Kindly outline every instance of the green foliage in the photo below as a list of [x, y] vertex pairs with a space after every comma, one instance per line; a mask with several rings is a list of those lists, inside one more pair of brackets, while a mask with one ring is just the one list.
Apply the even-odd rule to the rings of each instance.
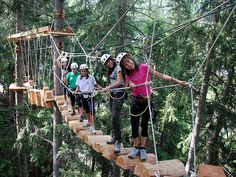
[[[184, 28], [174, 35], [168, 36], [178, 29], [178, 25], [183, 24], [217, 6], [222, 1], [191, 1], [175, 0], [162, 2], [159, 7], [152, 1], [139, 1], [99, 47], [94, 54], [99, 57], [104, 53], [111, 53], [115, 55], [122, 51], [131, 52], [139, 62], [144, 62], [142, 53], [144, 48], [143, 37], [151, 38], [154, 18], [156, 22], [156, 28], [154, 42], [161, 41], [153, 47], [151, 59], [152, 66], [156, 65], [156, 70], [182, 80], [188, 81], [199, 71], [193, 85], [199, 90], [202, 82], [202, 71], [200, 67], [206, 56], [213, 36], [218, 33], [230, 12], [230, 8], [205, 18]], [[209, 152], [213, 152], [213, 160], [209, 163], [217, 165], [223, 165], [231, 171], [235, 171], [235, 119], [235, 78], [236, 50], [235, 15], [233, 15], [225, 28], [222, 32], [215, 47], [212, 62], [212, 70], [204, 116], [199, 142], [197, 146], [197, 164], [204, 163], [209, 156]], [[0, 176], [16, 176], [20, 173], [17, 164], [17, 151], [25, 145], [30, 165], [39, 167], [43, 176], [50, 176], [52, 160], [51, 148], [52, 134], [52, 127], [51, 112], [45, 109], [20, 106], [13, 108], [0, 107], [0, 147], [1, 151], [0, 170], [5, 172]], [[158, 119], [154, 120], [154, 133], [157, 145], [153, 145], [153, 138], [149, 132], [148, 152], [154, 152], [154, 146], [157, 147], [159, 158], [164, 160], [173, 158], [177, 158], [186, 163], [192, 129], [191, 99], [188, 90], [180, 88], [161, 89], [154, 99], [156, 106]], [[90, 52], [107, 33], [126, 9], [134, 1], [116, 1], [112, 0], [84, 1], [65, 1], [65, 16], [67, 21], [73, 28], [86, 52]], [[63, 145], [58, 156], [63, 162], [61, 169], [61, 176], [99, 176], [104, 166], [110, 167], [110, 163], [104, 159], [81, 141], [64, 124], [59, 127], [63, 134]], [[12, 54], [15, 47], [13, 43], [9, 44], [6, 38], [9, 34], [15, 34], [15, 21], [14, 12], [17, 4], [3, 0], [0, 6], [1, 14], [0, 31], [0, 60], [1, 64], [0, 75], [0, 84], [4, 85], [6, 91], [9, 84], [13, 82], [14, 62]], [[24, 17], [26, 21], [25, 26], [27, 30], [52, 24], [54, 13], [54, 4], [50, 1], [27, 1], [21, 1], [25, 9]], [[96, 99], [97, 112], [95, 123], [97, 128], [108, 134], [112, 134], [110, 115], [108, 104], [109, 97], [104, 95], [98, 95]], [[121, 115], [123, 143], [125, 147], [132, 146], [129, 110], [130, 104], [128, 99], [124, 104]], [[90, 62], [90, 71], [95, 77], [98, 83], [104, 86], [107, 85], [106, 70], [97, 58]], [[47, 56], [42, 64], [45, 73], [39, 73], [39, 86], [47, 85], [52, 87], [52, 59]], [[14, 113], [16, 109], [23, 112], [28, 125], [17, 135], [15, 130]], [[83, 53], [74, 38], [65, 39], [65, 51]], [[163, 86], [170, 83], [158, 80], [153, 80], [154, 86]], [[197, 108], [199, 92], [195, 90], [193, 108]], [[91, 172], [90, 166], [93, 156], [96, 160], [95, 172]], [[86, 62], [86, 57], [72, 58], [80, 64]], [[217, 137], [216, 142], [213, 137]], [[209, 147], [213, 143], [213, 148]], [[50, 49], [46, 52], [50, 53]], [[12, 148], [14, 144], [16, 148]]]

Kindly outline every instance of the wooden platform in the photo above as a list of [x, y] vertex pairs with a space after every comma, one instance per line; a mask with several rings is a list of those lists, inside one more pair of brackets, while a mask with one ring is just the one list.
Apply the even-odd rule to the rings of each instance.
[[11, 85], [10, 83], [9, 90], [10, 90], [14, 92], [20, 92], [25, 91], [32, 88], [32, 86], [31, 86], [26, 83], [24, 83], [22, 87], [16, 86], [16, 83], [12, 83]]
[[53, 31], [50, 26], [44, 26], [46, 27], [42, 27], [32, 30], [19, 33], [8, 36], [8, 38], [7, 39], [11, 41], [18, 41], [27, 40], [31, 40], [35, 38], [37, 38], [41, 36], [47, 36], [51, 35], [56, 36], [75, 36], [76, 34], [72, 32], [65, 32]]

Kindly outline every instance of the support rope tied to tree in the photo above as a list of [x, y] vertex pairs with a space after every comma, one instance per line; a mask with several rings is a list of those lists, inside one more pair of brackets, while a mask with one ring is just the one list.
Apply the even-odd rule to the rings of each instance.
[[[194, 76], [190, 81], [190, 92], [191, 96], [192, 116], [192, 121], [193, 125], [191, 126], [195, 127], [195, 114], [194, 105], [193, 88], [193, 82], [200, 70], [203, 66], [206, 61], [209, 57], [213, 48], [218, 40], [221, 33], [228, 22], [233, 13], [236, 8], [236, 4], [231, 11], [225, 22], [221, 28], [218, 34], [212, 44], [210, 48], [207, 53], [206, 57], [202, 63], [201, 64], [198, 70]], [[193, 146], [193, 151], [194, 171], [194, 175], [196, 176], [196, 146], [195, 148], [196, 144], [194, 141]], [[189, 166], [189, 160], [186, 165], [186, 171], [188, 174]], [[193, 129], [192, 136], [192, 138], [196, 136], [195, 133], [197, 132], [193, 131], [196, 129]]]

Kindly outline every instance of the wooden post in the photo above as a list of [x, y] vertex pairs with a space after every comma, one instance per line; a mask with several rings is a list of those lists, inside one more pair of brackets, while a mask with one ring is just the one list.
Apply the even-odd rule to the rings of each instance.
[[[60, 163], [60, 158], [58, 158], [58, 151], [62, 144], [62, 133], [58, 126], [62, 124], [62, 116], [55, 102], [54, 101], [53, 113], [54, 117], [53, 122], [53, 177], [58, 177], [60, 176], [59, 171], [60, 166], [61, 162]], [[58, 50], [63, 50], [63, 37], [61, 36], [56, 36], [54, 37], [55, 45], [53, 44], [52, 43], [53, 47], [54, 54], [53, 61], [55, 70], [54, 71], [54, 94], [55, 96], [62, 95], [62, 91], [60, 87], [60, 83], [57, 77], [61, 78], [61, 69], [58, 65], [56, 60], [59, 56]], [[64, 5], [64, 0], [55, 0], [55, 13], [54, 30], [56, 31], [63, 32], [63, 25], [64, 11], [63, 13]]]

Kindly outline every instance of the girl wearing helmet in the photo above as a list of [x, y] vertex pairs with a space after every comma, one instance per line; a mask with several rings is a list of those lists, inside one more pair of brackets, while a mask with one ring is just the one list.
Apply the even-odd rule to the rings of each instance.
[[76, 83], [77, 89], [76, 87], [75, 93], [82, 92], [81, 97], [83, 108], [84, 109], [86, 110], [86, 116], [88, 120], [88, 124], [90, 127], [90, 131], [91, 129], [92, 133], [96, 133], [94, 123], [95, 110], [94, 103], [94, 99], [91, 95], [95, 88], [96, 87], [97, 87], [100, 89], [102, 87], [98, 85], [95, 79], [92, 75], [89, 74], [88, 67], [86, 64], [82, 64], [81, 66], [80, 64], [80, 76], [77, 78]]
[[[79, 78], [80, 74], [78, 71], [78, 64], [74, 62], [70, 65], [72, 71], [67, 74], [66, 77], [66, 81], [68, 86], [70, 90], [68, 92], [68, 96], [70, 100], [70, 105], [68, 107], [69, 113], [71, 110], [71, 106], [72, 108], [72, 114], [70, 115], [74, 116], [76, 114], [75, 109], [75, 100], [76, 102], [75, 95], [72, 93], [75, 91], [77, 86], [76, 85], [76, 81], [78, 76]], [[81, 116], [83, 111], [82, 109], [82, 105], [79, 99], [78, 102], [77, 101], [79, 108]]]
[[60, 59], [61, 73], [61, 79], [63, 82], [61, 85], [62, 91], [63, 89], [64, 101], [64, 107], [68, 106], [67, 105], [67, 88], [65, 87], [66, 83], [66, 78], [67, 72], [68, 74], [71, 70], [67, 63], [68, 61], [69, 60], [65, 57], [63, 57]]
[[57, 64], [61, 69], [61, 86], [64, 97], [64, 105], [62, 106], [66, 107], [67, 105], [67, 94], [66, 81], [66, 77], [67, 73], [69, 73], [71, 71], [70, 68], [67, 63], [68, 61], [67, 57], [66, 56], [62, 56], [58, 61], [57, 59]]
[[[109, 141], [107, 141], [107, 144], [115, 144], [114, 149], [114, 153], [119, 153], [121, 149], [121, 132], [120, 119], [120, 115], [124, 100], [127, 97], [123, 94], [127, 94], [122, 90], [118, 87], [124, 87], [124, 81], [121, 72], [121, 67], [117, 65], [115, 60], [112, 56], [108, 54], [104, 54], [101, 58], [101, 62], [107, 67], [108, 73], [107, 78], [109, 79], [110, 85], [103, 89], [103, 91], [110, 91], [110, 89], [113, 89], [111, 92], [111, 95], [109, 103], [109, 109], [110, 107], [112, 126], [113, 130], [114, 138]], [[113, 88], [117, 88], [118, 89], [115, 89]]]
[[[117, 63], [122, 67], [122, 71], [125, 75], [126, 81], [131, 89], [132, 102], [131, 107], [131, 123], [133, 142], [133, 149], [128, 155], [129, 158], [134, 158], [139, 155], [142, 161], [147, 160], [146, 149], [145, 150], [148, 133], [148, 122], [150, 117], [148, 108], [146, 109], [148, 105], [148, 101], [147, 97], [150, 97], [152, 92], [150, 85], [144, 86], [146, 85], [134, 87], [139, 84], [144, 84], [146, 81], [149, 82], [151, 81], [151, 75], [154, 75], [155, 78], [159, 78], [167, 81], [174, 82], [181, 85], [186, 86], [187, 82], [176, 79], [172, 77], [153, 70], [149, 65], [145, 64], [137, 64], [130, 54], [126, 53], [120, 53], [117, 57]], [[141, 142], [139, 145], [139, 128], [140, 116], [141, 118]]]

